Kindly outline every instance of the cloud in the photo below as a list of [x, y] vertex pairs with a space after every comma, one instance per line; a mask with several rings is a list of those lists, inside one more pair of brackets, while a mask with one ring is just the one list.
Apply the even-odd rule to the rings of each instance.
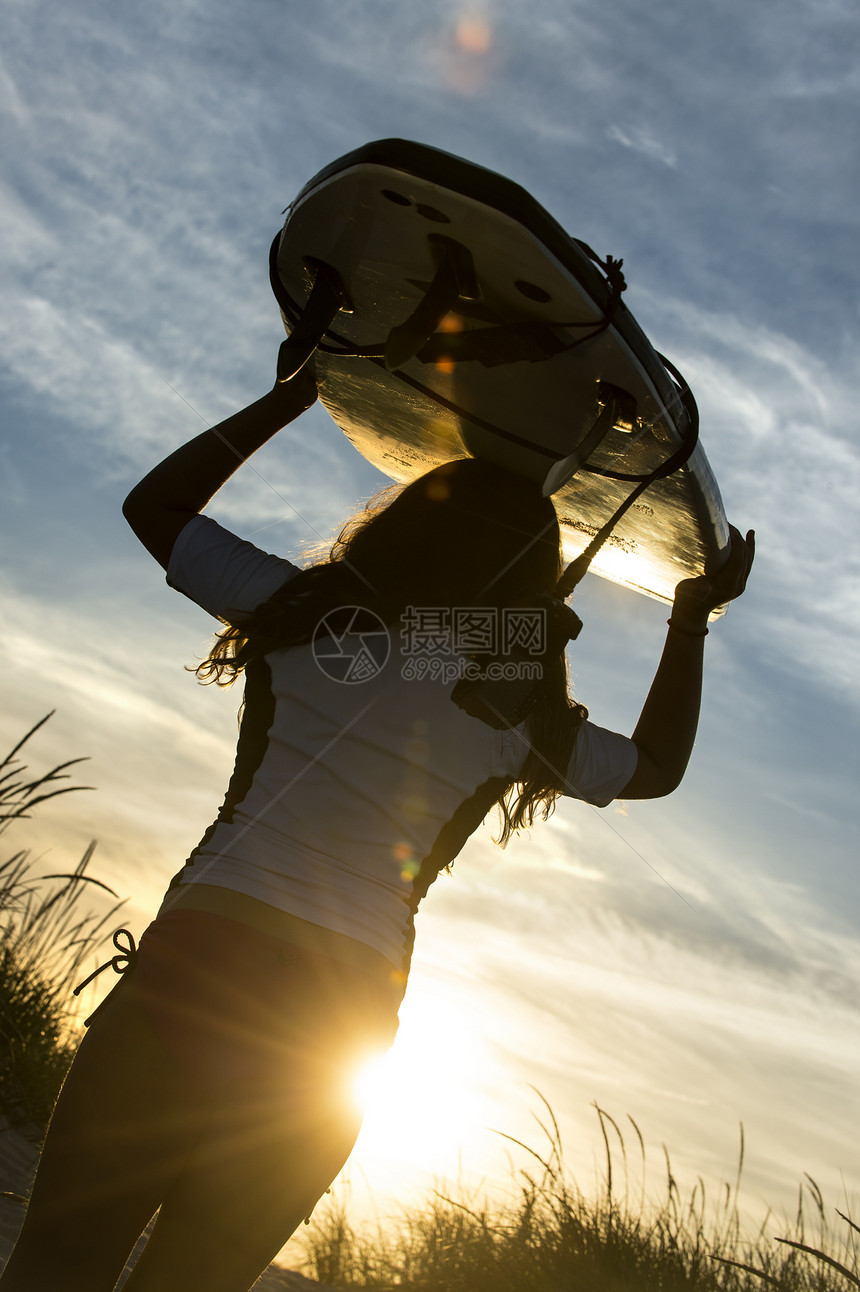
[[[197, 411], [205, 409], [213, 422], [241, 407], [266, 389], [228, 389], [223, 376], [214, 377], [217, 343], [200, 367], [180, 374], [176, 387], [134, 340], [122, 338], [82, 310], [66, 310], [23, 291], [8, 294], [9, 311], [0, 320], [0, 340], [7, 381], [28, 401], [37, 401], [45, 414], [66, 423], [69, 445], [95, 481], [110, 479], [130, 483], [181, 442], [203, 430], [210, 420]], [[343, 439], [320, 407], [282, 435], [220, 494], [215, 510], [219, 518], [254, 532], [261, 526], [282, 521], [291, 535], [290, 543], [328, 539], [339, 522], [354, 510], [357, 499], [376, 491], [385, 479], [344, 446]], [[277, 337], [266, 340], [274, 369]], [[207, 368], [214, 378], [206, 391]]]
[[[490, 845], [486, 827], [454, 867], [453, 878], [441, 877], [427, 901], [458, 927], [457, 938], [491, 947], [513, 940], [530, 954], [571, 956], [627, 966], [617, 971], [634, 980], [642, 973], [656, 991], [659, 984], [696, 983], [695, 992], [720, 1000], [723, 980], [731, 980], [729, 999], [739, 999], [740, 983], [745, 982], [769, 999], [814, 1001], [824, 1012], [855, 1013], [860, 995], [860, 961], [849, 918], [835, 921], [830, 912], [830, 899], [820, 890], [821, 872], [793, 871], [789, 848], [774, 837], [774, 858], [762, 854], [757, 836], [747, 831], [742, 817], [720, 830], [720, 785], [713, 787], [714, 820], [707, 820], [704, 799], [695, 797], [685, 805], [652, 803], [608, 831], [605, 816], [573, 802], [563, 802], [550, 822], [502, 852]], [[471, 934], [461, 926], [476, 925]]]
[[[790, 984], [766, 969], [723, 957], [706, 943], [681, 947], [656, 930], [648, 933], [605, 915], [598, 923], [581, 903], [581, 885], [564, 902], [557, 889], [552, 904], [536, 905], [528, 875], [502, 875], [508, 909], [521, 910], [520, 930], [498, 919], [501, 903], [486, 900], [486, 876], [456, 901], [453, 883], [427, 897], [443, 909], [423, 914], [419, 937], [419, 973], [461, 981], [460, 991], [485, 1003], [477, 1036], [495, 1055], [501, 1070], [540, 1090], [560, 1119], [568, 1164], [581, 1182], [589, 1164], [587, 1147], [594, 1144], [587, 1108], [595, 1100], [620, 1120], [629, 1112], [642, 1128], [649, 1145], [668, 1143], [676, 1176], [690, 1187], [703, 1172], [710, 1184], [733, 1177], [737, 1122], [745, 1122], [748, 1152], [744, 1209], [759, 1213], [757, 1193], [773, 1206], [788, 1205], [803, 1170], [811, 1171], [830, 1195], [841, 1188], [838, 1166], [851, 1170], [839, 1125], [850, 1122], [856, 1064], [857, 994], [840, 1001], [809, 988], [802, 978]], [[535, 1143], [535, 1128], [516, 1114], [515, 1081], [510, 1083], [502, 1129], [529, 1144]], [[454, 948], [470, 946], [469, 974], [462, 976]]]
[[677, 165], [677, 158], [674, 152], [663, 143], [645, 127], [634, 126], [624, 129], [618, 125], [611, 125], [606, 133], [608, 138], [624, 147], [643, 154], [648, 159], [657, 161], [673, 170]]
[[[420, 972], [445, 979], [459, 974], [456, 948], [470, 947], [470, 965], [462, 989], [488, 1002], [481, 1029], [502, 1067], [538, 1087], [560, 1115], [571, 1165], [582, 1171], [581, 1146], [588, 1105], [595, 1099], [618, 1116], [630, 1111], [651, 1139], [666, 1138], [679, 1174], [691, 1183], [707, 1166], [708, 1179], [730, 1178], [733, 1133], [739, 1119], [747, 1124], [747, 1207], [757, 1210], [750, 1186], [772, 1205], [790, 1205], [792, 1188], [806, 1169], [829, 1191], [840, 1188], [838, 1166], [851, 1170], [838, 1123], [850, 1121], [856, 1073], [860, 959], [852, 931], [836, 932], [814, 917], [807, 893], [759, 875], [744, 857], [713, 856], [693, 913], [612, 841], [601, 849], [601, 832], [580, 821], [583, 809], [570, 805], [577, 818], [575, 833], [586, 856], [602, 857], [604, 884], [580, 883], [543, 862], [565, 848], [566, 822], [537, 830], [524, 848], [502, 855], [475, 839], [455, 866], [453, 878], [437, 880], [419, 917]], [[672, 872], [673, 840], [665, 811], [659, 852]], [[705, 862], [711, 847], [702, 843], [697, 862]], [[520, 1123], [502, 1128], [522, 1137]]]
[[[48, 707], [60, 707], [42, 748], [63, 757], [93, 753], [86, 775], [101, 788], [71, 814], [76, 842], [98, 832], [108, 873], [144, 907], [208, 821], [233, 757], [235, 701], [196, 687], [179, 665], [204, 647], [208, 625], [140, 573], [97, 508], [201, 423], [165, 382], [213, 422], [267, 388], [281, 325], [266, 282], [266, 253], [284, 205], [322, 164], [369, 139], [397, 133], [439, 145], [511, 175], [599, 250], [625, 255], [631, 305], [654, 339], [688, 374], [703, 410], [703, 439], [733, 517], [760, 529], [760, 559], [747, 598], [711, 638], [702, 740], [684, 789], [667, 804], [632, 805], [616, 834], [585, 808], [569, 803], [525, 845], [502, 854], [478, 840], [431, 893], [418, 935], [421, 964], [470, 990], [503, 1064], [492, 1081], [496, 1102], [531, 1117], [527, 1082], [546, 1080], [580, 1147], [595, 1095], [649, 1120], [646, 1128], [719, 1177], [740, 1116], [767, 1160], [756, 1179], [794, 1184], [801, 1170], [841, 1161], [840, 1122], [850, 1125], [858, 970], [850, 932], [850, 703], [857, 694], [855, 596], [847, 540], [858, 488], [854, 424], [855, 279], [852, 6], [790, 0], [781, 20], [740, 0], [690, 16], [676, 0], [655, 7], [619, 0], [597, 7], [499, 0], [483, 8], [493, 49], [468, 93], [451, 82], [451, 38], [467, 5], [327, 0], [289, 7], [262, 0], [241, 11], [221, 0], [124, 7], [24, 0], [7, 6], [0, 98], [9, 123], [0, 204], [8, 230], [0, 254], [8, 289], [0, 345], [18, 430], [7, 455], [17, 488], [5, 498], [20, 527], [41, 502], [45, 515], [6, 576], [3, 643], [11, 649], [3, 730], [16, 737]], [[318, 411], [268, 448], [219, 498], [217, 515], [282, 551], [307, 532], [290, 507], [324, 533], [379, 479]], [[593, 620], [574, 656], [597, 719], [630, 729], [660, 646], [665, 610], [593, 580], [581, 592]], [[633, 848], [685, 896], [695, 913], [646, 867]]]
[[640, 292], [660, 348], [671, 354], [691, 384], [700, 406], [702, 441], [720, 484], [729, 516], [758, 530], [759, 548], [748, 600], [756, 606], [755, 630], [795, 673], [814, 674], [818, 683], [857, 703], [860, 692], [853, 648], [860, 626], [860, 600], [857, 596], [857, 560], [848, 539], [860, 489], [860, 454], [851, 434], [854, 378], [850, 365], [826, 364], [792, 339], [753, 321], [702, 309], [676, 299]]

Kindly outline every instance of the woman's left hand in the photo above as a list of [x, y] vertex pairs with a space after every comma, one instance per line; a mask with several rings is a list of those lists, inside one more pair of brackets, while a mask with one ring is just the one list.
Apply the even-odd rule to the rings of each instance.
[[672, 617], [675, 623], [682, 626], [699, 627], [705, 624], [709, 615], [717, 608], [741, 596], [745, 589], [755, 554], [755, 533], [751, 529], [744, 538], [734, 526], [730, 526], [730, 551], [727, 561], [715, 575], [703, 575], [682, 581], [676, 586]]

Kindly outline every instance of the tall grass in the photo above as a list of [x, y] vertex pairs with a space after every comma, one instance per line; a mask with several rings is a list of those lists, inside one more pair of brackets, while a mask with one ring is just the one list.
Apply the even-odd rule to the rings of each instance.
[[839, 1236], [832, 1231], [819, 1190], [811, 1179], [801, 1188], [796, 1216], [776, 1239], [770, 1216], [752, 1241], [743, 1237], [737, 1201], [744, 1155], [742, 1139], [737, 1179], [711, 1201], [700, 1178], [687, 1198], [682, 1197], [667, 1153], [665, 1193], [660, 1201], [650, 1203], [645, 1196], [645, 1147], [638, 1125], [630, 1119], [640, 1166], [635, 1200], [631, 1201], [632, 1175], [624, 1136], [616, 1121], [600, 1108], [597, 1112], [605, 1150], [604, 1175], [596, 1197], [586, 1197], [566, 1173], [558, 1125], [548, 1107], [549, 1121], [541, 1124], [550, 1148], [542, 1155], [521, 1144], [536, 1168], [518, 1175], [517, 1199], [502, 1211], [437, 1192], [425, 1207], [405, 1211], [396, 1223], [369, 1235], [351, 1228], [342, 1203], [333, 1202], [314, 1221], [304, 1240], [306, 1271], [331, 1287], [424, 1292], [751, 1292], [773, 1287], [788, 1292], [843, 1292], [860, 1284], [856, 1246], [857, 1224], [839, 1212], [848, 1229]]
[[[751, 1241], [742, 1234], [738, 1203], [743, 1161], [743, 1136], [736, 1180], [711, 1200], [701, 1178], [685, 1199], [665, 1155], [665, 1195], [656, 1203], [645, 1198], [645, 1143], [636, 1122], [628, 1117], [640, 1165], [636, 1189], [622, 1128], [606, 1111], [596, 1108], [604, 1147], [604, 1174], [596, 1196], [586, 1196], [566, 1172], [559, 1128], [548, 1104], [545, 1119], [538, 1122], [549, 1146], [543, 1154], [515, 1140], [534, 1165], [517, 1176], [517, 1199], [504, 1211], [437, 1192], [426, 1206], [405, 1211], [397, 1223], [373, 1234], [355, 1231], [337, 1200], [320, 1212], [305, 1238], [305, 1269], [328, 1287], [396, 1292], [755, 1292], [764, 1287], [789, 1292], [841, 1292], [860, 1286], [859, 1225], [842, 1211], [838, 1229], [831, 1224], [819, 1189], [809, 1177], [800, 1188], [796, 1214], [778, 1237], [769, 1218]], [[96, 844], [91, 843], [72, 872], [43, 874], [26, 848], [0, 860], [0, 1116], [39, 1138], [70, 1060], [79, 1026], [71, 992], [84, 966], [105, 936], [119, 905], [116, 901], [101, 915], [83, 907], [83, 895], [94, 888], [117, 898], [111, 889], [86, 873]], [[18, 755], [50, 715], [35, 725], [0, 764], [0, 836], [50, 798], [90, 787], [64, 783], [81, 759], [70, 760], [32, 779]]]
[[[79, 1026], [71, 992], [83, 963], [100, 943], [119, 905], [114, 901], [102, 915], [84, 908], [84, 894], [96, 888], [116, 899], [112, 890], [86, 873], [96, 845], [93, 841], [72, 871], [43, 874], [27, 848], [0, 859], [0, 1115], [36, 1139], [46, 1123], [73, 1052]], [[50, 717], [50, 713], [32, 728], [0, 763], [0, 841], [5, 842], [6, 833], [52, 798], [91, 787], [62, 783], [70, 780], [70, 770], [83, 760], [73, 759], [33, 778], [19, 756], [25, 745]]]

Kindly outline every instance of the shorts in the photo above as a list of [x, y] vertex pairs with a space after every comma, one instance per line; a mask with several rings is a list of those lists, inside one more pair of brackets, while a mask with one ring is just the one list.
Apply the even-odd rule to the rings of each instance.
[[236, 1086], [254, 1086], [294, 1098], [319, 1096], [329, 1087], [343, 1090], [364, 1061], [390, 1047], [397, 1031], [400, 992], [393, 992], [389, 973], [372, 973], [315, 950], [288, 942], [226, 917], [193, 909], [164, 910], [141, 937], [133, 973], [137, 994], [154, 1031], [181, 1073], [204, 1096], [218, 1097]]

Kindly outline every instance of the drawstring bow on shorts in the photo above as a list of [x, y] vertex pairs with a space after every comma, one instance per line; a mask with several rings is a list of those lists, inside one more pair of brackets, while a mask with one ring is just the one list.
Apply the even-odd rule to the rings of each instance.
[[[119, 928], [112, 934], [112, 942], [118, 953], [94, 970], [90, 975], [73, 990], [73, 995], [78, 996], [100, 973], [109, 968], [113, 968], [118, 975], [122, 975], [135, 966], [138, 956], [138, 949], [133, 935], [127, 928]], [[94, 1016], [94, 1014], [85, 1020], [86, 1027]], [[122, 938], [127, 939], [127, 945], [123, 944]]]

